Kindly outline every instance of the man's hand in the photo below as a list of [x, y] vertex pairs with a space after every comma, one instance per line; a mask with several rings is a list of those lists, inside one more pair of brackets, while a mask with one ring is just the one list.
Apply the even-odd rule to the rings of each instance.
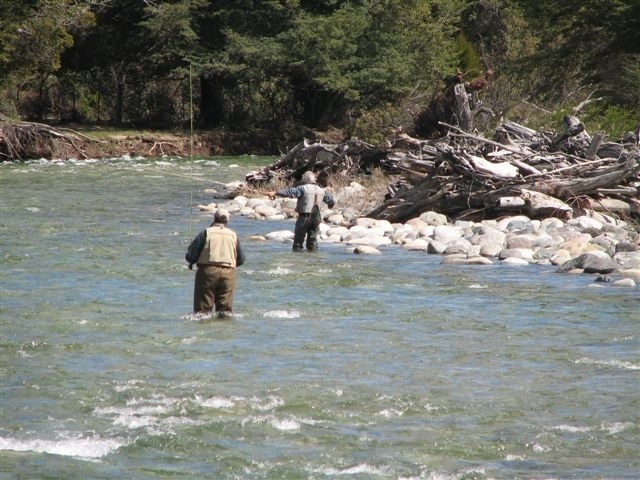
[[269, 191], [267, 194], [270, 199], [273, 200], [274, 200], [276, 196], [276, 192], [274, 191]]
[[190, 270], [193, 270], [193, 264], [190, 263], [188, 266], [189, 271]]

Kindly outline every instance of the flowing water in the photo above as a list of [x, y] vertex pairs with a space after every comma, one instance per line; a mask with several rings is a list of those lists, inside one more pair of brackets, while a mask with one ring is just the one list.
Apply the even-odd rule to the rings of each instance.
[[268, 222], [233, 216], [230, 226], [238, 232], [248, 260], [239, 270], [233, 317], [225, 320], [190, 316], [194, 272], [187, 270], [183, 257], [190, 240], [212, 218], [192, 206], [214, 201], [204, 189], [213, 181], [243, 180], [245, 172], [270, 163], [272, 158], [244, 157], [194, 160], [123, 159], [58, 163], [1, 164], [1, 382], [0, 467], [2, 479], [633, 479], [639, 478], [640, 300], [637, 288], [592, 288], [593, 276], [557, 274], [553, 267], [460, 266], [440, 265], [440, 257], [388, 246], [381, 257], [348, 254], [344, 245], [320, 244], [320, 252], [292, 254], [290, 244], [251, 241], [250, 236], [293, 227], [293, 220]]

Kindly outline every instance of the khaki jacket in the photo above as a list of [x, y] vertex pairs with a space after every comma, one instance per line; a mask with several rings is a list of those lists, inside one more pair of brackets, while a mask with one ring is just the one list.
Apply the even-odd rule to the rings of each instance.
[[228, 228], [220, 224], [215, 224], [206, 229], [206, 239], [203, 248], [197, 260], [197, 264], [206, 264], [236, 268], [237, 266], [237, 236], [235, 232]]

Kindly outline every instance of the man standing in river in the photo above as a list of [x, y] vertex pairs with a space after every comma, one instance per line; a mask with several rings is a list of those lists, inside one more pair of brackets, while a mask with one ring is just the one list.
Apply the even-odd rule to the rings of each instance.
[[245, 257], [236, 233], [227, 227], [229, 220], [229, 211], [219, 208], [215, 213], [213, 223], [194, 238], [189, 247], [185, 258], [189, 265], [190, 271], [196, 263], [197, 269], [195, 278], [193, 307], [195, 313], [210, 312], [215, 308], [216, 313], [220, 315], [230, 314], [232, 310], [233, 296], [236, 284], [236, 268], [244, 263]]
[[293, 187], [288, 187], [277, 191], [272, 191], [268, 193], [269, 197], [274, 200], [276, 196], [293, 198], [297, 198], [296, 212], [299, 214], [295, 225], [294, 236], [293, 251], [302, 251], [306, 236], [306, 248], [310, 251], [317, 250], [318, 246], [317, 236], [318, 232], [318, 225], [314, 220], [312, 216], [312, 211], [315, 204], [319, 206], [320, 200], [333, 209], [335, 202], [332, 194], [316, 184], [316, 177], [313, 172], [307, 171], [302, 176], [301, 182]]

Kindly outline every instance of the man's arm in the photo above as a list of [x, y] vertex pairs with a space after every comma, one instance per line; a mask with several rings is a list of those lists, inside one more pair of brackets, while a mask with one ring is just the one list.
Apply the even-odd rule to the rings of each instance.
[[189, 265], [189, 269], [192, 269], [193, 266], [197, 261], [204, 246], [206, 238], [206, 230], [203, 230], [195, 237], [189, 246], [186, 254], [185, 259]]
[[238, 238], [236, 241], [236, 266], [241, 266], [245, 261], [245, 256], [239, 240]]
[[304, 195], [304, 190], [300, 188], [296, 187], [287, 187], [277, 191], [272, 191], [268, 194], [271, 199], [273, 199], [277, 196], [282, 197], [296, 198], [300, 197]]
[[329, 208], [333, 208], [335, 204], [335, 202], [334, 198], [331, 193], [326, 190], [323, 198], [323, 202], [328, 205]]

